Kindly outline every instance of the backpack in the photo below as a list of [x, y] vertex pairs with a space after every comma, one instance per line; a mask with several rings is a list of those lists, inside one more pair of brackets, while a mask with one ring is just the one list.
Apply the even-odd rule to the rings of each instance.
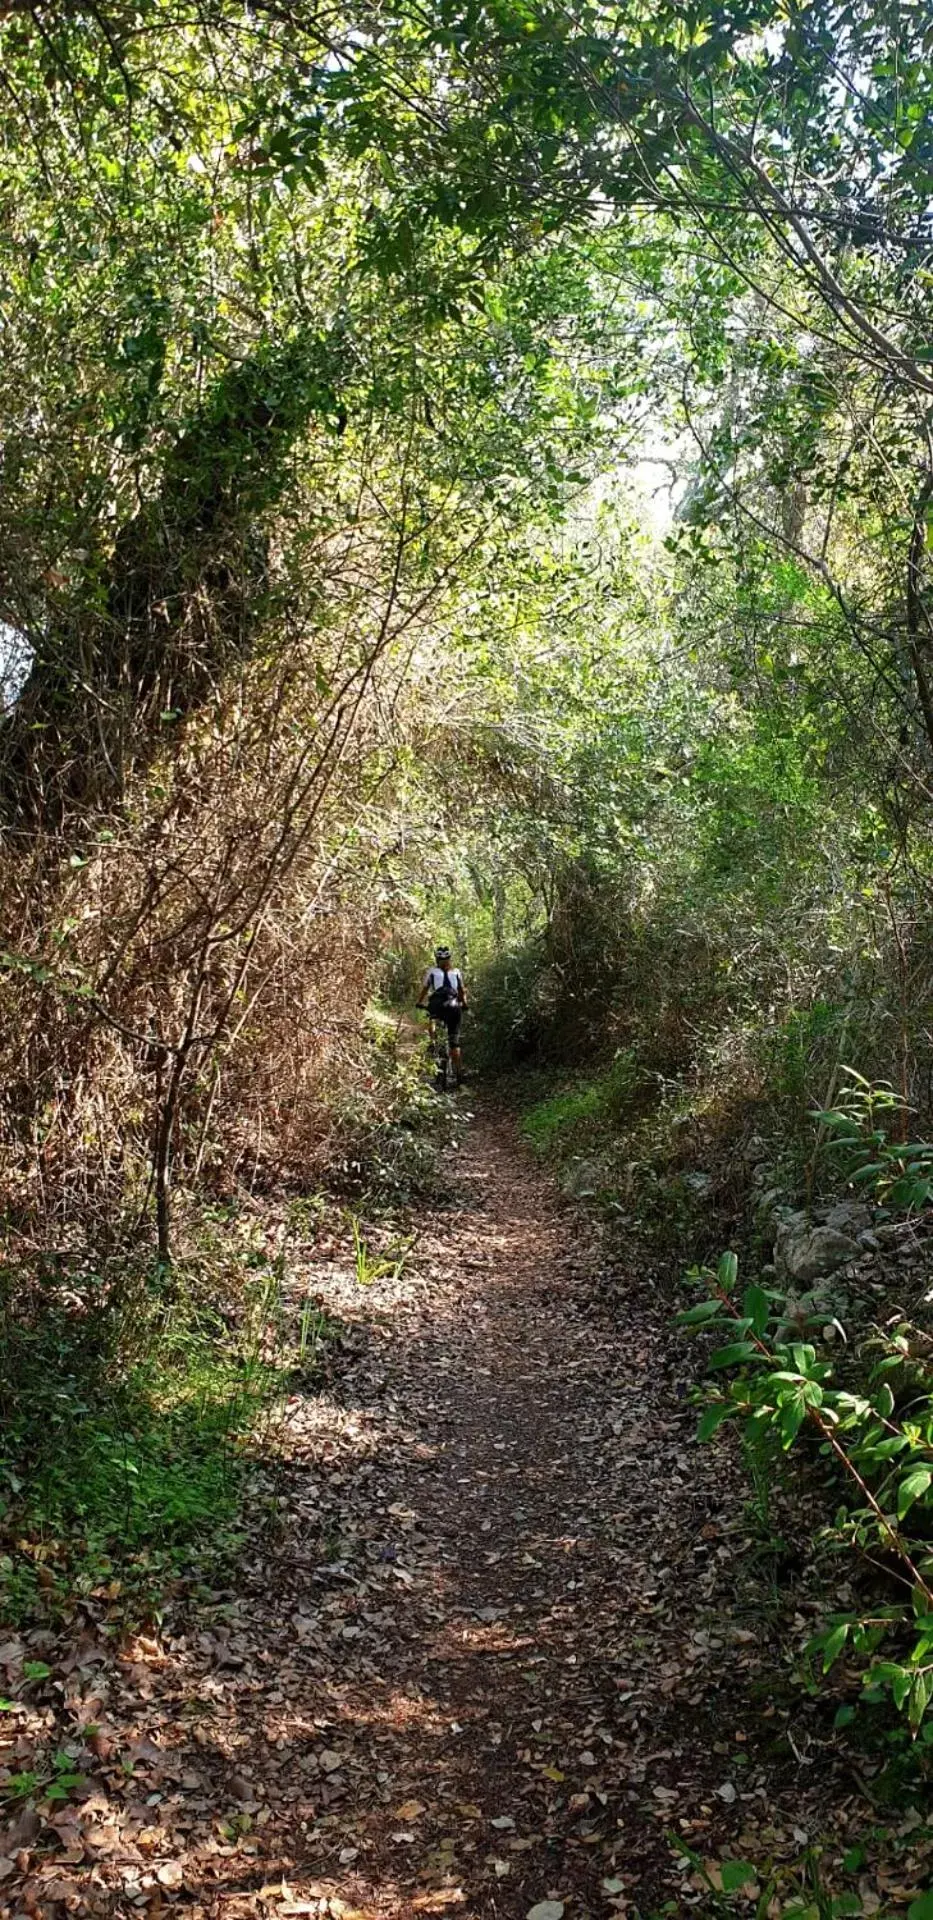
[[[433, 1019], [442, 1018], [445, 1012], [458, 1004], [458, 993], [450, 979], [450, 969], [443, 969], [444, 977], [442, 985], [433, 987], [427, 1002], [427, 1011]], [[438, 966], [437, 971], [442, 971]]]

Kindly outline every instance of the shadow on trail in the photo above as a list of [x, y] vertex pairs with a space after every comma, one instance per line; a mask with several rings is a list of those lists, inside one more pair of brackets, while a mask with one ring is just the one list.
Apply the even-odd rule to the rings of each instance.
[[[66, 1901], [102, 1915], [180, 1907], [205, 1915], [340, 1913], [374, 1917], [454, 1912], [469, 1920], [522, 1920], [536, 1901], [564, 1901], [568, 1919], [653, 1911], [683, 1883], [667, 1834], [672, 1829], [705, 1857], [765, 1844], [801, 1819], [802, 1787], [813, 1783], [783, 1740], [780, 1713], [762, 1706], [768, 1652], [732, 1620], [736, 1549], [735, 1495], [719, 1453], [694, 1447], [694, 1415], [679, 1405], [669, 1375], [681, 1362], [659, 1309], [636, 1283], [614, 1314], [594, 1299], [598, 1253], [502, 1124], [480, 1117], [465, 1145], [461, 1205], [425, 1215], [414, 1261], [394, 1287], [362, 1296], [345, 1270], [316, 1276], [332, 1311], [364, 1327], [346, 1375], [328, 1392], [291, 1403], [283, 1446], [281, 1533], [243, 1571], [242, 1587], [174, 1638], [140, 1642], [106, 1673], [95, 1667], [83, 1692], [114, 1745], [72, 1827], [72, 1848], [56, 1849], [31, 1877], [33, 1908]], [[145, 1742], [131, 1778], [117, 1764], [135, 1739]]]

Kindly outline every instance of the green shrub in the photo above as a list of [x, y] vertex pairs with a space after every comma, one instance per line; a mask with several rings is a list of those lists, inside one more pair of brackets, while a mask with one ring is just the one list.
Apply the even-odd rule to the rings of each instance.
[[210, 1277], [196, 1266], [173, 1269], [170, 1283], [157, 1269], [116, 1272], [112, 1277], [43, 1275], [30, 1280], [8, 1271], [3, 1278], [3, 1346], [0, 1375], [0, 1610], [14, 1622], [42, 1606], [52, 1612], [105, 1579], [136, 1589], [145, 1608], [191, 1548], [221, 1541], [235, 1519], [248, 1459], [248, 1441], [281, 1392], [276, 1272], [266, 1264], [252, 1274], [242, 1262], [239, 1296], [222, 1307], [212, 1299]]
[[406, 1054], [397, 1044], [374, 1052], [369, 1082], [352, 1086], [334, 1100], [331, 1115], [336, 1148], [324, 1169], [327, 1187], [342, 1198], [365, 1199], [380, 1207], [402, 1206], [436, 1196], [442, 1184], [441, 1162], [456, 1117], [449, 1101], [437, 1095], [433, 1085], [434, 1067], [426, 1061], [426, 1027]]
[[522, 1130], [539, 1156], [559, 1155], [586, 1140], [608, 1134], [626, 1120], [641, 1083], [640, 1071], [633, 1051], [627, 1049], [617, 1055], [608, 1071], [593, 1080], [559, 1090], [530, 1108], [522, 1118]]
[[546, 1057], [551, 1024], [557, 998], [556, 983], [550, 971], [543, 941], [536, 939], [519, 948], [497, 956], [487, 964], [470, 984], [471, 1008], [463, 1044], [471, 1062], [481, 1070], [496, 1073]]
[[813, 1343], [823, 1327], [835, 1328], [831, 1311], [814, 1309], [803, 1316], [781, 1294], [754, 1282], [736, 1299], [737, 1259], [727, 1252], [715, 1271], [700, 1268], [688, 1276], [706, 1296], [677, 1317], [681, 1327], [712, 1333], [724, 1341], [709, 1357], [708, 1366], [722, 1384], [706, 1388], [698, 1438], [709, 1441], [725, 1421], [738, 1421], [748, 1444], [761, 1456], [762, 1442], [771, 1435], [785, 1453], [807, 1436], [825, 1461], [837, 1505], [824, 1530], [827, 1544], [852, 1550], [865, 1565], [878, 1563], [907, 1595], [891, 1602], [883, 1588], [863, 1608], [833, 1613], [808, 1645], [813, 1670], [827, 1674], [844, 1652], [862, 1669], [863, 1697], [870, 1702], [887, 1692], [912, 1729], [933, 1746], [933, 1724], [924, 1721], [933, 1693], [933, 1375], [923, 1357], [927, 1343], [906, 1324], [872, 1337], [856, 1368], [849, 1358], [841, 1385], [836, 1363]]

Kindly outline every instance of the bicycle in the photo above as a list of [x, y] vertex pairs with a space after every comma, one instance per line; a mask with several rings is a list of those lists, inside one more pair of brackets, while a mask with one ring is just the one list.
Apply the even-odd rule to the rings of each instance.
[[433, 1067], [435, 1089], [440, 1092], [449, 1091], [460, 1084], [460, 1079], [457, 1075], [451, 1058], [448, 1029], [445, 1021], [431, 1016], [424, 1008], [429, 1023], [427, 1055]]

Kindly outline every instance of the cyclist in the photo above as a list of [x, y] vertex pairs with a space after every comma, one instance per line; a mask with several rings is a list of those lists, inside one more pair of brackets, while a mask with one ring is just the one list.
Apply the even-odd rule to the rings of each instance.
[[463, 1008], [468, 1004], [461, 970], [451, 966], [451, 949], [445, 945], [435, 948], [434, 965], [426, 969], [417, 1005], [420, 1009], [426, 1006], [432, 1022], [443, 1022], [446, 1028], [451, 1063], [457, 1086], [462, 1082], [461, 1028]]

